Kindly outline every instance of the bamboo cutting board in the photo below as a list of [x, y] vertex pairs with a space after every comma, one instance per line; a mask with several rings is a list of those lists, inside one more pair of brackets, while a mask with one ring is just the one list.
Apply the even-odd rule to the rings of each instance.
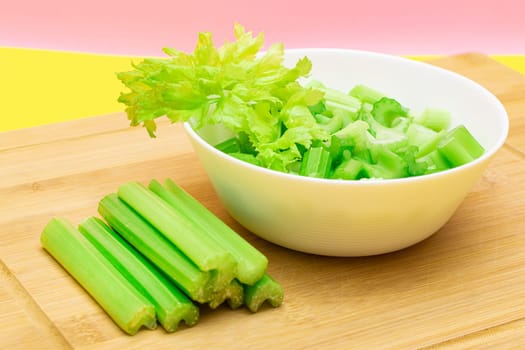
[[[97, 117], [0, 134], [0, 348], [101, 349], [177, 348], [184, 349], [335, 349], [378, 348], [399, 349], [428, 347], [439, 348], [497, 347], [525, 344], [525, 157], [525, 77], [479, 54], [465, 54], [432, 62], [478, 81], [498, 96], [505, 105], [512, 121], [508, 141], [494, 159], [482, 178], [447, 225], [432, 237], [410, 248], [382, 256], [359, 258], [329, 258], [298, 253], [268, 243], [247, 232], [229, 217], [217, 199], [180, 126], [160, 125], [158, 138], [150, 139], [142, 128], [129, 128], [124, 114]], [[243, 309], [232, 311], [225, 307], [215, 311], [203, 310], [200, 322], [193, 328], [183, 327], [173, 334], [167, 334], [162, 329], [142, 331], [132, 337], [123, 334], [84, 291], [40, 248], [39, 233], [53, 215], [65, 216], [76, 223], [96, 213], [97, 202], [107, 193], [115, 191], [119, 184], [131, 180], [146, 182], [152, 178], [163, 179], [170, 176], [269, 257], [269, 272], [284, 286], [285, 300], [280, 309], [265, 308], [255, 315]]]

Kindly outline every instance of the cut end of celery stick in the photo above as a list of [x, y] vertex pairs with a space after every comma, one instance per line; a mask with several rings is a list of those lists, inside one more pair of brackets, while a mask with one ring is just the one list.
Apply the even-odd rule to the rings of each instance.
[[[118, 196], [157, 229], [203, 271], [219, 270], [222, 274], [226, 274], [231, 267], [236, 265], [233, 257], [230, 253], [210, 239], [208, 234], [186, 217], [172, 208], [171, 206], [150, 190], [138, 182], [130, 182], [120, 186], [118, 190]], [[222, 286], [223, 289], [231, 280]]]
[[185, 324], [190, 327], [195, 325], [198, 322], [200, 315], [198, 307], [194, 305], [180, 304], [171, 310], [167, 315], [163, 327], [167, 332], [174, 332], [178, 329], [181, 322], [184, 321]]
[[198, 224], [202, 225], [214, 238], [220, 244], [232, 254], [237, 263], [236, 278], [242, 283], [249, 284], [253, 284], [263, 276], [268, 264], [268, 259], [263, 254], [211, 212], [202, 204], [174, 182], [166, 178], [164, 187], [158, 182], [154, 180], [150, 182], [149, 188], [169, 204], [194, 221]]
[[45, 227], [40, 238], [43, 247], [97, 302], [102, 308], [122, 330], [131, 335], [136, 334], [140, 328], [144, 327], [152, 329], [156, 327], [155, 307], [128, 282], [104, 257], [68, 220], [60, 218], [53, 218]]
[[284, 298], [282, 286], [267, 274], [265, 274], [262, 279], [253, 285], [244, 285], [244, 301], [248, 309], [253, 312], [257, 312], [266, 300], [272, 307], [277, 307], [281, 305]]
[[182, 318], [193, 308], [193, 315], [198, 316], [198, 309], [187, 297], [172, 284], [142, 256], [103, 221], [95, 217], [90, 217], [79, 225], [79, 230], [111, 263], [125, 278], [155, 306], [156, 314], [159, 323], [169, 332], [175, 331]]
[[209, 272], [200, 271], [198, 267], [192, 262], [175, 246], [153, 227], [148, 223], [119, 198], [115, 192], [106, 196], [99, 202], [98, 211], [115, 230], [128, 242], [132, 245], [178, 286], [183, 290], [194, 300], [200, 302], [205, 302], [209, 299], [205, 294], [205, 290], [210, 276]]
[[226, 301], [231, 309], [236, 309], [243, 305], [244, 299], [244, 292], [242, 284], [237, 281], [238, 280], [233, 280], [225, 289], [219, 292], [215, 293], [214, 297], [208, 304], [211, 309], [215, 309]]

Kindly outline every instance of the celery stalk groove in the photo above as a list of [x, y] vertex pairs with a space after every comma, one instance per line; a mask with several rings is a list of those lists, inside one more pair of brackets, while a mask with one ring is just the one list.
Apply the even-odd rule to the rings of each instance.
[[206, 290], [208, 282], [210, 278], [210, 273], [202, 271], [179, 249], [175, 246], [153, 227], [144, 220], [114, 193], [105, 196], [99, 203], [98, 211], [104, 218], [120, 235], [153, 263], [193, 299], [200, 302], [206, 302], [209, 298]]
[[208, 235], [192, 222], [183, 215], [176, 211], [168, 204], [148, 189], [141, 184], [136, 182], [130, 182], [120, 186], [118, 190], [118, 196], [161, 232], [167, 238], [188, 256], [201, 270], [206, 271], [215, 270], [215, 283], [216, 289], [221, 289], [227, 286], [234, 277], [236, 265], [233, 256], [227, 251], [220, 246], [217, 246], [214, 241], [209, 239]]
[[232, 254], [237, 263], [237, 272], [236, 277], [241, 283], [252, 284], [259, 280], [263, 275], [267, 267], [268, 261], [264, 255], [239, 235], [183, 189], [170, 179], [166, 179], [164, 188], [157, 180], [152, 180], [149, 185], [150, 189], [174, 208], [179, 211], [190, 220], [207, 232], [214, 241]]

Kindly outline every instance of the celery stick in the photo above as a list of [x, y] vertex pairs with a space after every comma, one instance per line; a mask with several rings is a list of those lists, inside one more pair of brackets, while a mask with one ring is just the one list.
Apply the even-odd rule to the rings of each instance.
[[[341, 112], [337, 112], [331, 117], [324, 117], [327, 119], [323, 120], [323, 123], [319, 123], [319, 119], [318, 122], [322, 128], [326, 130], [330, 135], [340, 130], [345, 124], [344, 125], [344, 120], [343, 113]], [[321, 117], [318, 118], [321, 119]]]
[[324, 92], [324, 99], [325, 104], [328, 109], [341, 109], [355, 114], [360, 109], [361, 105], [361, 101], [354, 97], [341, 91], [335, 89], [325, 87], [319, 89]]
[[215, 309], [223, 303], [227, 302], [231, 309], [236, 309], [240, 307], [243, 303], [244, 299], [244, 290], [242, 284], [235, 279], [223, 290], [215, 293], [213, 297], [208, 304], [211, 309]]
[[449, 169], [451, 167], [448, 163], [437, 149], [424, 156], [417, 160], [424, 162], [428, 165], [426, 173], [427, 174], [433, 173]]
[[351, 158], [345, 160], [336, 168], [330, 178], [337, 179], [353, 180], [357, 179], [363, 168], [363, 165], [361, 161]]
[[364, 163], [363, 166], [368, 178], [385, 179], [391, 179], [405, 177], [408, 175], [406, 162], [399, 156], [385, 147], [376, 147], [373, 151], [374, 164], [370, 164]]
[[351, 145], [355, 149], [360, 151], [366, 149], [368, 145], [368, 134], [369, 124], [362, 120], [357, 120], [347, 125], [342, 129], [336, 132], [333, 136], [337, 137], [341, 142], [341, 143], [347, 145]]
[[445, 134], [445, 131], [437, 132], [429, 128], [417, 123], [412, 123], [407, 130], [408, 143], [411, 145], [416, 145], [419, 149], [416, 157], [422, 157], [436, 149], [438, 144], [442, 138]]
[[158, 321], [167, 332], [174, 332], [180, 323], [183, 319], [187, 325], [191, 326], [197, 323], [199, 316], [199, 310], [193, 303], [142, 256], [99, 218], [91, 217], [79, 225], [79, 230], [143, 295], [154, 305]]
[[395, 118], [400, 117], [407, 117], [407, 111], [397, 100], [385, 97], [384, 97], [374, 103], [371, 113], [376, 121], [383, 125], [387, 127], [391, 127], [393, 122]]
[[474, 159], [470, 153], [463, 147], [460, 141], [454, 138], [450, 138], [443, 142], [439, 144], [438, 150], [453, 168], [470, 162]]
[[426, 108], [420, 116], [416, 118], [416, 122], [426, 127], [435, 131], [447, 130], [449, 128], [451, 121], [451, 116], [449, 111], [443, 109], [435, 108]]
[[253, 284], [263, 276], [268, 264], [267, 258], [259, 251], [222, 221], [197, 200], [170, 179], [166, 179], [164, 187], [157, 180], [152, 180], [149, 185], [150, 189], [170, 205], [198, 225], [209, 234], [215, 242], [231, 253], [237, 262], [237, 269], [236, 278], [242, 283]]
[[221, 246], [216, 244], [215, 240], [209, 238], [209, 234], [184, 215], [176, 210], [154, 193], [138, 182], [130, 182], [120, 186], [118, 190], [118, 196], [161, 232], [169, 240], [174, 244], [202, 270], [207, 271], [214, 270], [214, 289], [219, 290], [224, 288], [233, 280], [237, 268], [235, 259], [228, 251]]
[[329, 151], [322, 147], [312, 147], [306, 151], [305, 155], [304, 155], [300, 171], [300, 175], [304, 176], [322, 178], [327, 178], [329, 174], [331, 167], [331, 157]]
[[484, 153], [484, 149], [466, 128], [465, 126], [461, 125], [451, 130], [446, 134], [438, 145], [438, 150], [449, 163], [453, 167], [459, 166], [467, 163], [479, 157]]
[[206, 302], [209, 298], [207, 294], [206, 287], [210, 276], [210, 272], [203, 272], [157, 230], [147, 222], [118, 197], [116, 193], [105, 196], [99, 203], [98, 211], [111, 226], [129, 243], [133, 246], [159, 269], [192, 299], [199, 302]]
[[256, 313], [261, 306], [266, 300], [272, 307], [277, 307], [282, 304], [284, 296], [282, 286], [267, 274], [265, 274], [262, 279], [257, 282], [253, 285], [244, 285], [244, 301], [249, 310]]
[[354, 97], [366, 103], [373, 104], [379, 100], [384, 97], [384, 96], [385, 95], [378, 91], [366, 86], [362, 85], [356, 85], [350, 90], [349, 95]]
[[53, 218], [45, 227], [40, 238], [42, 245], [71, 275], [98, 303], [121, 329], [131, 335], [136, 334], [141, 327], [156, 328], [155, 308], [92, 244], [67, 220], [62, 218]]

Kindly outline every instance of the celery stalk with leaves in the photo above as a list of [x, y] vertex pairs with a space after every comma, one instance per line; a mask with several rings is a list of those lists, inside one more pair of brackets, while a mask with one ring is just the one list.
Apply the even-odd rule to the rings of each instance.
[[238, 24], [234, 29], [236, 40], [225, 44], [219, 48], [215, 47], [210, 33], [200, 33], [194, 52], [188, 53], [170, 48], [163, 49], [170, 58], [148, 58], [135, 65], [134, 70], [116, 74], [130, 91], [121, 94], [119, 101], [127, 105], [126, 111], [132, 125], [143, 125], [151, 135], [155, 135], [156, 127], [155, 119], [166, 115], [172, 122], [190, 121], [195, 128], [210, 124], [222, 124], [236, 133], [244, 133], [257, 151], [257, 158], [261, 165], [282, 171], [301, 156], [298, 144], [308, 149], [314, 139], [325, 139], [329, 136], [317, 123], [307, 107], [320, 101], [324, 94], [317, 89], [305, 87], [298, 83], [299, 78], [308, 76], [311, 69], [311, 61], [305, 57], [290, 68], [283, 66], [284, 48], [280, 43], [270, 46], [264, 54], [258, 55], [264, 43], [263, 35], [253, 36]]
[[[209, 32], [200, 33], [194, 52], [187, 53], [170, 48], [163, 49], [168, 58], [148, 58], [135, 65], [132, 71], [118, 73], [118, 77], [128, 90], [120, 95], [119, 101], [125, 104], [127, 115], [133, 126], [143, 124], [152, 137], [156, 133], [156, 118], [165, 116], [173, 122], [189, 122], [194, 129], [219, 124], [232, 132], [235, 136], [214, 146], [234, 157], [252, 164], [283, 172], [305, 176], [348, 180], [371, 179], [390, 179], [429, 174], [462, 165], [483, 155], [484, 149], [467, 129], [447, 130], [451, 124], [450, 112], [439, 108], [428, 108], [418, 115], [395, 99], [371, 87], [360, 84], [350, 87], [348, 92], [333, 89], [310, 77], [312, 62], [305, 56], [290, 67], [284, 66], [284, 47], [281, 43], [272, 45], [264, 52], [260, 52], [263, 46], [263, 34], [254, 36], [238, 24], [234, 26], [235, 40], [216, 48]], [[301, 83], [306, 78], [310, 78], [307, 84]]]

